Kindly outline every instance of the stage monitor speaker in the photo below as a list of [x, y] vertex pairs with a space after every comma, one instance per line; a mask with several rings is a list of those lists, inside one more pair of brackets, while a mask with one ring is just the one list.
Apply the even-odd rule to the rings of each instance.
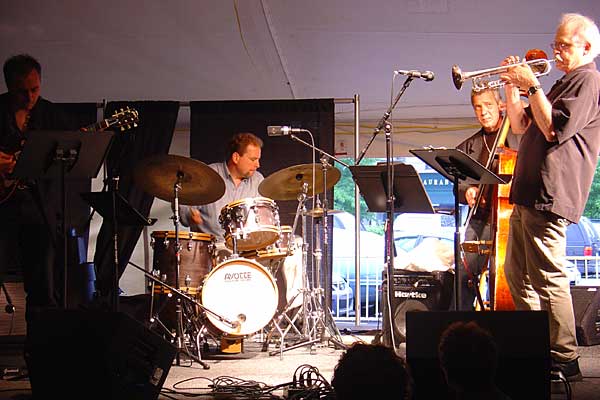
[[496, 374], [496, 385], [513, 400], [550, 399], [550, 352], [548, 318], [546, 311], [452, 311], [440, 312], [433, 311], [429, 312], [407, 312], [407, 326], [406, 358], [411, 370], [415, 385], [415, 400], [450, 398], [438, 357], [438, 345], [442, 332], [454, 321], [473, 321], [491, 333], [498, 347], [499, 358]]
[[44, 313], [31, 329], [26, 359], [34, 398], [129, 399], [149, 400], [157, 398], [177, 352], [174, 346], [139, 322], [122, 312], [59, 310]]
[[600, 344], [600, 291], [598, 287], [589, 286], [571, 286], [571, 292], [573, 305], [575, 316], [577, 341], [579, 345], [586, 346], [590, 346]]
[[[394, 270], [393, 289], [391, 303], [391, 315], [393, 322], [394, 341], [397, 346], [406, 340], [406, 312], [411, 311], [444, 311], [448, 310], [451, 302], [453, 286], [453, 274], [446, 271], [418, 272], [396, 269]], [[391, 336], [392, 329], [390, 322], [388, 310], [386, 273], [384, 272], [384, 282], [382, 286], [383, 337], [383, 344], [392, 347]]]

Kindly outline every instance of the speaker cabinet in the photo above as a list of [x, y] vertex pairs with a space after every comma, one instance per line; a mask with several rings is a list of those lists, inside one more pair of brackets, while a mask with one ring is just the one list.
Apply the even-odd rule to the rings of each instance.
[[97, 311], [60, 310], [45, 313], [30, 328], [30, 338], [26, 346], [26, 358], [34, 398], [75, 398], [98, 399], [133, 399], [148, 400], [157, 398], [175, 357], [175, 347], [137, 321], [125, 313]]
[[[390, 308], [388, 307], [387, 288], [387, 282], [385, 278], [382, 287], [383, 304], [382, 308], [383, 314], [383, 345], [392, 346], [391, 337], [391, 332], [393, 332], [396, 345], [405, 341], [406, 337], [406, 312], [411, 311], [445, 311], [449, 308], [453, 291], [453, 274], [449, 272], [417, 272], [402, 270], [394, 270], [393, 289]], [[389, 317], [390, 313], [393, 320], [393, 327], [391, 326]], [[391, 313], [387, 312], [391, 308]]]
[[445, 380], [439, 364], [438, 353], [438, 345], [442, 332], [454, 321], [474, 321], [491, 333], [498, 347], [499, 356], [496, 377], [496, 385], [513, 400], [550, 399], [550, 352], [548, 319], [546, 311], [495, 311], [491, 312], [461, 311], [408, 312], [406, 316], [407, 330], [406, 357], [414, 379], [416, 400], [450, 398]]
[[590, 346], [600, 344], [600, 291], [598, 287], [574, 286], [570, 288], [575, 316], [577, 341], [579, 345], [586, 346]]

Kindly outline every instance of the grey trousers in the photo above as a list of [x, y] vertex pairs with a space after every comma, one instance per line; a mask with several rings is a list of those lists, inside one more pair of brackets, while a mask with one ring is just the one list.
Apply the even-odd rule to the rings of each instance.
[[556, 361], [563, 362], [572, 361], [578, 357], [574, 312], [572, 304], [569, 281], [564, 264], [566, 252], [566, 230], [569, 222], [555, 214], [523, 206], [515, 205], [509, 221], [509, 234], [505, 264], [505, 271], [508, 285], [517, 310], [547, 310], [549, 319], [551, 357]]

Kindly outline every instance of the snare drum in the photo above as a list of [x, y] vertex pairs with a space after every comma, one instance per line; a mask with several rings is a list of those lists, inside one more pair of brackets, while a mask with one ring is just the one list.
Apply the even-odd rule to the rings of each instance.
[[222, 208], [219, 218], [219, 222], [225, 231], [225, 243], [228, 248], [233, 249], [233, 241], [236, 240], [237, 250], [239, 252], [261, 249], [266, 247], [276, 242], [280, 235], [280, 228], [278, 208], [273, 200], [262, 197], [246, 198], [228, 204]]
[[[230, 336], [244, 336], [257, 332], [270, 322], [276, 311], [278, 304], [278, 290], [274, 279], [268, 270], [255, 261], [243, 258], [235, 258], [226, 261], [215, 267], [205, 279], [201, 292], [201, 303], [207, 309], [206, 316], [213, 327]], [[236, 325], [234, 326], [221, 320], [217, 316], [223, 317]]]
[[[179, 289], [191, 295], [197, 295], [204, 278], [214, 266], [215, 239], [213, 235], [195, 232], [179, 232], [180, 256], [179, 279]], [[175, 237], [175, 231], [154, 231], [151, 235], [151, 245], [154, 251], [153, 262], [153, 268], [161, 276], [166, 276], [164, 282], [169, 285], [175, 287], [177, 262], [176, 258]], [[169, 289], [159, 284], [154, 284], [154, 293], [170, 293]]]

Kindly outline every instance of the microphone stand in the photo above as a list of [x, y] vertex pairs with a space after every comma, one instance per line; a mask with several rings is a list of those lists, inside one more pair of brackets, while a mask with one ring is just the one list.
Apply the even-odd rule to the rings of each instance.
[[[307, 146], [323, 155], [333, 159], [334, 160], [340, 164], [349, 169], [349, 165], [347, 164], [323, 150], [301, 139], [293, 133], [289, 133], [289, 137], [293, 140], [297, 141]], [[311, 132], [307, 130], [303, 131], [309, 132]]]
[[[371, 138], [354, 164], [357, 165], [361, 162], [370, 146], [379, 132], [383, 129], [385, 130], [386, 148], [386, 163], [388, 196], [386, 202], [385, 244], [386, 269], [387, 277], [387, 296], [384, 298], [388, 305], [392, 305], [393, 280], [394, 258], [394, 244], [393, 231], [394, 209], [394, 198], [392, 158], [392, 140], [391, 136], [392, 126], [388, 121], [394, 108], [412, 81], [414, 77], [408, 76], [403, 85], [380, 120], [375, 128]], [[390, 335], [392, 342], [392, 348], [396, 348], [394, 337], [394, 318], [389, 318], [390, 326]], [[388, 306], [388, 310], [392, 309]]]
[[[345, 349], [346, 347], [341, 339], [341, 335], [334, 322], [329, 307], [323, 307], [323, 302], [322, 289], [320, 286], [320, 277], [321, 271], [319, 268], [322, 262], [321, 257], [322, 252], [319, 243], [319, 232], [317, 232], [317, 246], [314, 253], [316, 260], [316, 286], [315, 283], [315, 275], [313, 275], [313, 287], [311, 291], [311, 299], [313, 300], [315, 309], [311, 310], [319, 321], [315, 321], [314, 331], [315, 329], [320, 338], [309, 339], [308, 341], [291, 346], [281, 351], [291, 350], [306, 345], [311, 345], [318, 342], [323, 342], [325, 338], [324, 334], [327, 327], [330, 331], [330, 336], [329, 341], [333, 343], [337, 348]], [[328, 205], [327, 200], [326, 179], [326, 170], [330, 165], [327, 161], [327, 156], [349, 169], [349, 165], [315, 146], [301, 139], [293, 133], [291, 131], [288, 136], [293, 140], [297, 141], [305, 145], [318, 152], [322, 155], [321, 162], [324, 175], [324, 189], [323, 193], [324, 197], [324, 214], [321, 218], [327, 219], [327, 213], [326, 208]], [[327, 233], [324, 233], [324, 240], [328, 240]], [[324, 251], [328, 252], [328, 247], [326, 243]], [[302, 129], [303, 132], [311, 133], [309, 130]], [[328, 229], [326, 221], [323, 229]], [[325, 258], [325, 264], [329, 260]]]
[[387, 110], [379, 121], [375, 129], [374, 130], [371, 138], [355, 162], [355, 165], [359, 165], [375, 138], [379, 133], [383, 129], [387, 123], [387, 121], [391, 115], [392, 111], [395, 107], [397, 103], [408, 87], [414, 78], [410, 75], [405, 81], [402, 87], [399, 91], [395, 98], [392, 102]]

